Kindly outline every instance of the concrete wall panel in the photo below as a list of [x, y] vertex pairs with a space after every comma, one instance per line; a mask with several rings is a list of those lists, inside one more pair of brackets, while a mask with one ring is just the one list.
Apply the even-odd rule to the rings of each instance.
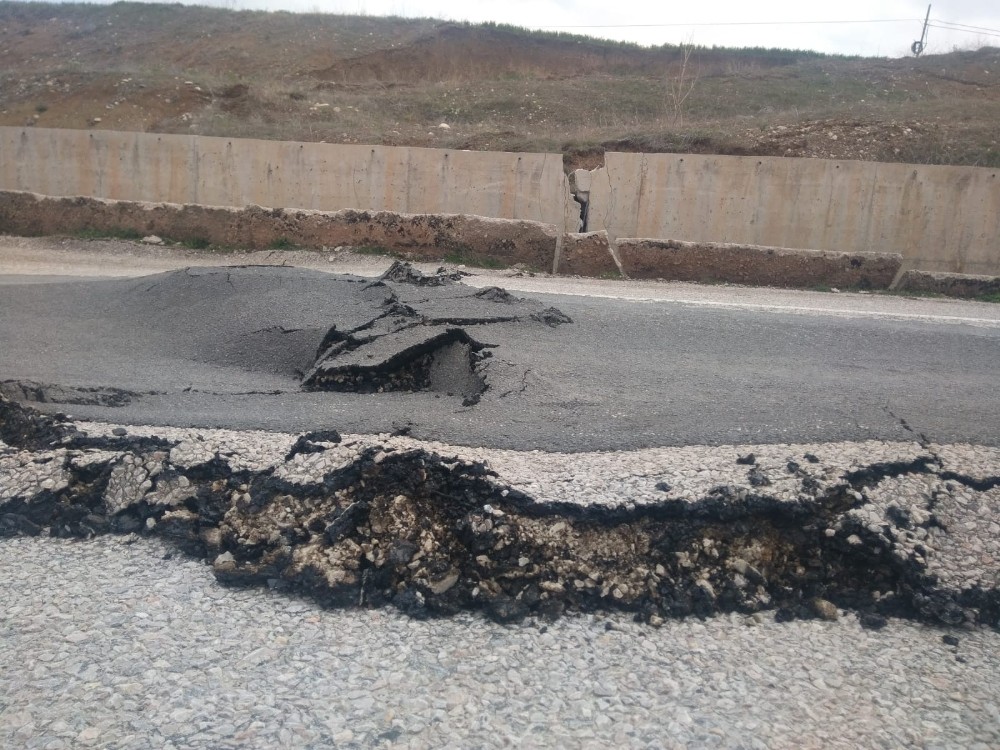
[[994, 298], [1000, 294], [1000, 277], [993, 276], [938, 273], [910, 270], [903, 273], [896, 287], [900, 291], [939, 294], [953, 297], [970, 298], [989, 296]]
[[119, 200], [234, 206], [255, 205], [323, 210], [353, 209], [407, 213], [443, 213], [530, 220], [553, 224], [562, 229], [567, 219], [567, 184], [559, 154], [525, 154], [305, 143], [143, 133], [0, 127], [0, 189], [64, 196], [84, 195]]
[[[349, 209], [416, 214], [461, 214], [543, 222], [568, 232], [579, 231], [579, 205], [570, 197], [560, 155], [497, 153], [286, 142], [158, 134], [0, 127], [0, 188], [58, 196], [91, 196], [119, 200], [224, 206], [257, 205], [330, 211]], [[590, 174], [587, 232], [606, 230], [612, 239], [633, 237], [849, 252], [901, 253], [905, 267], [928, 271], [1000, 275], [1000, 170], [992, 169], [787, 158], [607, 153], [605, 167]]]
[[594, 172], [591, 184], [588, 231], [605, 230], [613, 237], [668, 238], [692, 242], [714, 242], [852, 252], [900, 252], [906, 266], [931, 271], [1000, 274], [1000, 170], [993, 169], [790, 158], [607, 153], [605, 167]]

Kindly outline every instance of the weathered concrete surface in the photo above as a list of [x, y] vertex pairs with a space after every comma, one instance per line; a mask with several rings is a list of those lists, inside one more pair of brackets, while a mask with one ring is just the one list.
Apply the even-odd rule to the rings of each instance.
[[60, 198], [17, 192], [0, 192], [0, 232], [34, 235], [95, 231], [111, 234], [128, 231], [144, 235], [154, 234], [171, 240], [249, 248], [267, 248], [291, 243], [305, 247], [372, 246], [403, 252], [416, 258], [439, 259], [452, 252], [472, 261], [488, 260], [509, 265], [520, 263], [536, 269], [550, 269], [558, 238], [557, 227], [536, 222], [460, 215], [416, 215], [348, 210], [328, 212], [248, 206], [244, 208], [121, 201], [82, 197]]
[[996, 252], [1000, 229], [1000, 170], [970, 167], [916, 165], [795, 158], [606, 153], [606, 166], [594, 172], [589, 194], [588, 230], [606, 229], [612, 237], [675, 238], [692, 242], [715, 242], [852, 252], [894, 252], [903, 255], [905, 267], [928, 271], [1000, 275], [1000, 253]]
[[562, 228], [572, 205], [559, 154], [480, 152], [401, 147], [359, 146], [129, 132], [0, 127], [0, 188], [61, 196], [85, 195], [119, 200], [184, 203], [223, 206], [267, 205], [331, 211], [346, 209], [408, 213], [450, 213], [547, 222]]
[[926, 292], [941, 294], [952, 297], [972, 298], [992, 294], [1000, 294], [1000, 277], [993, 276], [940, 273], [934, 273], [912, 270], [904, 272], [895, 288], [899, 291]]
[[716, 243], [696, 243], [671, 240], [635, 239], [620, 239], [616, 244], [623, 271], [628, 278], [707, 282], [723, 282], [769, 286], [802, 287], [828, 286], [848, 288], [876, 289], [889, 287], [899, 270], [903, 258], [897, 254], [881, 253], [847, 253]]
[[[560, 155], [481, 152], [284, 142], [159, 134], [0, 127], [0, 189], [64, 196], [82, 195], [118, 200], [225, 206], [264, 205], [327, 211], [347, 209], [406, 214], [459, 214], [543, 222], [568, 232], [606, 230], [611, 237], [647, 237], [851, 252], [897, 252], [904, 257], [904, 267], [934, 272], [1000, 275], [1000, 256], [995, 249], [1000, 232], [1000, 182], [996, 169], [787, 158], [607, 153], [606, 168], [564, 176]], [[571, 182], [580, 202], [570, 195]]]
[[564, 235], [555, 271], [557, 274], [603, 277], [620, 275], [619, 269], [613, 258], [607, 231], [582, 233], [568, 233]]

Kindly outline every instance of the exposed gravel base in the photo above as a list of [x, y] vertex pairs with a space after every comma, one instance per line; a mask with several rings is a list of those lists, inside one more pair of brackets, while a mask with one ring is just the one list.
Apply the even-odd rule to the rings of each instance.
[[[850, 611], [817, 612], [820, 618], [776, 623], [774, 611], [636, 622], [630, 613], [575, 615], [505, 627], [467, 611], [436, 619], [413, 619], [393, 609], [329, 609], [281, 590], [222, 587], [209, 566], [155, 536], [110, 535], [84, 541], [42, 535], [1, 539], [0, 747], [47, 748], [497, 747], [501, 746], [805, 748], [873, 747], [990, 748], [1000, 746], [1000, 632], [971, 624], [947, 629], [896, 619], [874, 631]], [[668, 448], [618, 453], [560, 454], [472, 449], [389, 436], [344, 435], [338, 444], [317, 438], [308, 452], [291, 456], [300, 436], [276, 433], [142, 427], [76, 422], [77, 433], [108, 440], [91, 448], [20, 450], [0, 443], [0, 500], [58, 491], [74, 478], [70, 466], [109, 466], [104, 502], [109, 513], [139, 503], [174, 507], [190, 493], [187, 477], [212, 463], [247, 472], [265, 472], [305, 491], [357, 462], [419, 450], [450, 461], [482, 461], [498, 474], [491, 481], [544, 503], [639, 509], [669, 502], [697, 505], [712, 496], [737, 506], [747, 494], [765, 493], [789, 509], [830, 488], [853, 486], [858, 501], [826, 534], [868, 546], [885, 537], [885, 549], [938, 577], [942, 591], [1000, 587], [1000, 455], [994, 448], [886, 442]], [[900, 466], [857, 485], [843, 484], [854, 473]]]
[[[481, 462], [497, 473], [502, 481], [542, 502], [613, 507], [661, 503], [666, 498], [692, 501], [703, 497], [713, 488], [723, 484], [747, 485], [752, 471], [767, 477], [767, 494], [791, 502], [800, 495], [803, 472], [824, 484], [838, 479], [842, 474], [878, 463], [909, 462], [921, 456], [931, 457], [935, 453], [916, 442], [903, 443], [879, 441], [795, 444], [662, 447], [631, 451], [565, 453], [468, 447], [387, 435], [344, 435], [342, 442], [318, 453], [295, 456], [291, 462], [282, 462], [297, 436], [284, 433], [141, 426], [127, 426], [128, 435], [154, 437], [180, 442], [170, 453], [171, 464], [195, 467], [219, 454], [235, 469], [262, 470], [276, 466], [279, 476], [292, 483], [316, 483], [324, 474], [357, 458], [366, 448], [377, 447], [393, 452], [421, 448], [447, 458]], [[964, 465], [966, 456], [972, 456], [977, 476], [994, 476], [1000, 469], [1000, 450], [968, 446], [944, 446], [956, 466]], [[112, 437], [117, 425], [84, 421], [76, 425], [90, 436]], [[736, 458], [752, 456], [752, 463], [737, 463]], [[670, 490], [656, 487], [665, 481]], [[789, 462], [799, 467], [789, 470]]]
[[[997, 624], [1000, 581], [1000, 469], [993, 449], [897, 442], [659, 448], [628, 452], [563, 454], [468, 448], [387, 435], [286, 434], [66, 422], [63, 439], [42, 450], [22, 450], [0, 443], [0, 520], [3, 532], [83, 537], [112, 531], [160, 533], [212, 561], [220, 581], [300, 585], [339, 604], [394, 602], [400, 609], [445, 612], [485, 607], [500, 621], [590, 607], [637, 609], [654, 625], [667, 616], [778, 609], [781, 616], [837, 617], [833, 603], [894, 615], [905, 611], [933, 622]], [[14, 422], [32, 417], [7, 409]]]
[[[985, 748], [1000, 746], [1000, 634], [986, 630], [943, 630], [896, 620], [877, 633], [862, 629], [852, 615], [839, 620], [780, 623], [734, 616], [668, 622], [658, 630], [623, 617], [566, 616], [553, 624], [504, 627], [469, 614], [436, 621], [414, 621], [391, 611], [323, 611], [311, 603], [264, 591], [218, 587], [207, 565], [178, 555], [157, 539], [129, 545], [121, 536], [93, 540], [11, 539], [0, 541], [0, 569], [5, 570], [0, 658], [0, 746], [15, 748], [175, 748], [572, 746], [577, 747], [847, 748], [866, 747]], [[946, 645], [942, 636], [958, 638], [958, 646]]]
[[[837, 485], [846, 475], [875, 465], [904, 464], [927, 458], [936, 473], [885, 478], [864, 492], [868, 503], [848, 514], [876, 534], [890, 535], [891, 542], [911, 556], [916, 548], [933, 551], [916, 553], [929, 572], [938, 576], [943, 586], [957, 590], [976, 585], [989, 590], [1000, 586], [1000, 486], [973, 488], [947, 477], [959, 475], [967, 482], [996, 483], [1000, 472], [1000, 449], [971, 445], [942, 445], [875, 441], [810, 444], [664, 447], [633, 451], [566, 454], [474, 448], [382, 435], [345, 435], [341, 444], [327, 446], [322, 452], [295, 455], [290, 461], [283, 460], [297, 436], [279, 433], [152, 427], [128, 427], [130, 435], [180, 441], [169, 453], [172, 465], [190, 468], [220, 455], [234, 470], [275, 470], [275, 476], [293, 484], [314, 485], [331, 472], [343, 469], [372, 447], [393, 453], [421, 448], [449, 459], [483, 463], [498, 474], [498, 482], [531, 496], [538, 502], [614, 508], [658, 505], [670, 500], [698, 503], [716, 488], [729, 486], [743, 492], [757, 491], [790, 504], [802, 498], [805, 479], [818, 490]], [[82, 421], [78, 428], [93, 436], [112, 437], [116, 426]], [[54, 482], [52, 463], [32, 467], [42, 481]], [[900, 508], [906, 515], [905, 521], [897, 517]]]

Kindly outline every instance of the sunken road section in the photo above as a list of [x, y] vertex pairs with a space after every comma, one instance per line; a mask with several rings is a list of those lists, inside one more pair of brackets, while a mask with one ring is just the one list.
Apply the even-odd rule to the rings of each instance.
[[857, 610], [865, 627], [880, 628], [890, 615], [948, 624], [1000, 624], [1000, 540], [995, 528], [1000, 506], [1000, 450], [989, 448], [903, 443], [756, 446], [752, 455], [739, 447], [654, 449], [629, 453], [564, 455], [464, 448], [419, 442], [403, 436], [342, 436], [331, 430], [297, 435], [154, 427], [124, 427], [45, 416], [0, 396], [0, 536], [87, 537], [109, 533], [160, 537], [209, 562], [218, 580], [225, 585], [260, 585], [316, 598], [327, 606], [393, 606], [417, 618], [479, 609], [498, 621], [557, 616], [565, 611], [626, 610], [654, 626], [669, 617], [773, 611], [778, 619], [838, 617], [838, 607]]

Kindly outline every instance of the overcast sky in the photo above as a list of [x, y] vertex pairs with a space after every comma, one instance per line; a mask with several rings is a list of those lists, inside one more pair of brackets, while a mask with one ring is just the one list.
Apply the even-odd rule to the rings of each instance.
[[[924, 0], [844, 0], [822, 3], [799, 0], [704, 0], [700, 2], [661, 0], [501, 0], [489, 2], [462, 0], [231, 0], [203, 0], [194, 4], [233, 8], [405, 16], [508, 23], [531, 28], [545, 28], [654, 45], [689, 42], [709, 46], [758, 46], [813, 49], [826, 52], [896, 57], [909, 53], [911, 43], [919, 38], [928, 3]], [[931, 53], [1000, 45], [1000, 0], [944, 0], [933, 3], [926, 52]]]

